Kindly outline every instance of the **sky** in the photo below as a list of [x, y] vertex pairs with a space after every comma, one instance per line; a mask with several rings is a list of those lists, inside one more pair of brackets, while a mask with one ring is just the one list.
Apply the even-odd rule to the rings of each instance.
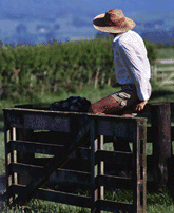
[[17, 12], [21, 13], [34, 15], [41, 14], [51, 15], [61, 11], [62, 13], [70, 10], [74, 10], [78, 8], [82, 10], [90, 10], [93, 12], [103, 13], [108, 10], [117, 8], [123, 10], [123, 13], [127, 14], [131, 14], [138, 13], [138, 14], [145, 13], [169, 13], [174, 11], [174, 1], [172, 0], [116, 0], [79, 0], [0, 0], [0, 7], [1, 15], [9, 13], [13, 14]]
[[165, 13], [173, 12], [174, 7], [174, 3], [173, 0], [131, 0], [116, 0], [118, 1], [110, 0], [106, 0], [108, 1], [102, 0], [91, 0], [93, 1], [84, 0], [85, 3], [90, 2], [90, 5], [95, 8], [99, 8], [97, 9], [103, 11], [116, 8], [120, 9], [129, 14], [134, 12], [137, 13], [142, 13], [140, 12], [147, 13], [160, 13], [167, 12]]
[[107, 11], [111, 9], [121, 9], [125, 16], [132, 18], [136, 23], [143, 23], [150, 22], [153, 20], [165, 20], [164, 24], [169, 27], [167, 28], [174, 27], [174, 0], [102, 0], [0, 0], [0, 36], [3, 37], [6, 35], [6, 37], [12, 37], [17, 34], [23, 35], [21, 34], [23, 33], [31, 36], [35, 36], [36, 32], [39, 33], [39, 25], [43, 31], [37, 36], [42, 37], [41, 35], [47, 32], [51, 32], [53, 36], [53, 30], [56, 29], [56, 35], [62, 39], [67, 37], [75, 37], [79, 36], [84, 37], [93, 37], [97, 32], [94, 28], [92, 23], [95, 16], [101, 13], [105, 13]]

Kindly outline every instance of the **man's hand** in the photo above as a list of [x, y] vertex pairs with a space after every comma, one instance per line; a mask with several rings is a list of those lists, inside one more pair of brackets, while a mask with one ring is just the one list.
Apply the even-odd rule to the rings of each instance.
[[144, 101], [139, 103], [135, 106], [135, 110], [137, 111], [139, 111], [143, 110], [144, 106], [146, 105], [148, 101]]

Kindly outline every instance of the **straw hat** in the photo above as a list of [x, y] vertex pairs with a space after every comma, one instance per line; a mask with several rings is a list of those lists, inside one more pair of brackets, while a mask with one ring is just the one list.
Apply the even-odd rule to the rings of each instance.
[[93, 21], [93, 25], [95, 28], [96, 29], [100, 31], [112, 33], [118, 33], [125, 32], [134, 28], [136, 25], [132, 19], [125, 17], [122, 11], [118, 9], [113, 9], [106, 12], [107, 13], [101, 14], [96, 16]]

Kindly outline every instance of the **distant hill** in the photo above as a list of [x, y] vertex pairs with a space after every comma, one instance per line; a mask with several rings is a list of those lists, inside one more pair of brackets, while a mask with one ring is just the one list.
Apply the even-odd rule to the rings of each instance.
[[[31, 1], [25, 0], [20, 0], [9, 5], [8, 1], [4, 1], [0, 2], [0, 38], [5, 43], [14, 44], [14, 42], [19, 43], [24, 42], [25, 44], [30, 43], [41, 43], [58, 40], [59, 41], [68, 40], [72, 38], [93, 38], [99, 32], [93, 28], [93, 19], [99, 12], [84, 2], [80, 0], [75, 0], [74, 4], [71, 0], [49, 0], [49, 6], [46, 4], [47, 0], [42, 0], [42, 5], [40, 4], [40, 0]], [[160, 42], [166, 45], [174, 43], [174, 13], [166, 14], [149, 14], [145, 12], [138, 13], [126, 14], [135, 21], [136, 25], [134, 29], [137, 32], [145, 39], [149, 40], [156, 43]]]
[[156, 30], [152, 31], [148, 31], [141, 33], [142, 38], [143, 38], [152, 42], [157, 43], [162, 43], [164, 45], [169, 45], [174, 44], [174, 30], [167, 31], [161, 30]]

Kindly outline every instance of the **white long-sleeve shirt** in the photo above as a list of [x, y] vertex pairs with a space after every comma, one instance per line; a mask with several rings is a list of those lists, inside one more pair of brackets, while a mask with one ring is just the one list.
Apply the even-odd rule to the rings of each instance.
[[134, 84], [136, 87], [138, 97], [140, 101], [148, 101], [151, 95], [151, 83], [150, 85], [151, 72], [149, 60], [147, 54], [147, 50], [145, 46], [144, 45], [142, 38], [135, 32], [131, 30], [128, 31], [123, 33], [118, 34], [118, 35], [113, 39], [112, 48], [114, 52], [114, 58], [115, 70], [117, 81], [120, 84]]

